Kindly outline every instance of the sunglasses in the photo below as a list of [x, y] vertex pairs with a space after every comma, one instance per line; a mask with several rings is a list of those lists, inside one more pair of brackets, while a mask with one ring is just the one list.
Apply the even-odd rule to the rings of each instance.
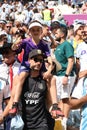
[[43, 59], [35, 58], [37, 57], [33, 58], [35, 62], [38, 62], [43, 63], [44, 60]]
[[82, 31], [83, 36], [84, 35], [87, 35], [87, 31]]

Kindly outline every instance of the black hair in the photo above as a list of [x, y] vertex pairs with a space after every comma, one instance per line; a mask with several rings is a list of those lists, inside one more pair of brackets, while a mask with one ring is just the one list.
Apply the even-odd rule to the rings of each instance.
[[55, 21], [51, 23], [50, 28], [51, 30], [56, 29], [60, 27], [60, 23], [57, 21]]
[[63, 33], [65, 38], [67, 37], [68, 31], [67, 27], [63, 26], [59, 26], [61, 27], [59, 28], [62, 33]]

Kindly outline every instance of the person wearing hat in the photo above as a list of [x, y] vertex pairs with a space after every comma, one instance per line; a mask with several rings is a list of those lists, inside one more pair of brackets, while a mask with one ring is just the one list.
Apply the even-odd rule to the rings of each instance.
[[[34, 49], [29, 53], [28, 57], [28, 61], [30, 65], [30, 71], [24, 82], [23, 87], [21, 94], [21, 98], [22, 108], [22, 118], [24, 122], [24, 130], [53, 130], [54, 128], [54, 119], [53, 120], [50, 114], [51, 113], [53, 117], [55, 116], [56, 119], [56, 116], [63, 116], [63, 115], [62, 111], [58, 107], [57, 102], [53, 103], [49, 102], [51, 97], [50, 96], [49, 90], [47, 86], [48, 85], [46, 80], [44, 80], [40, 70], [43, 64], [45, 56], [43, 52], [39, 49]], [[5, 113], [3, 113], [3, 116], [5, 116], [6, 110], [9, 111], [9, 105], [12, 101], [13, 100], [11, 96], [8, 106], [6, 108]], [[49, 114], [49, 108], [51, 104], [52, 104], [51, 109]], [[54, 114], [55, 110], [56, 107], [56, 109], [57, 115]], [[54, 91], [53, 89], [53, 95], [54, 93], [55, 89]]]
[[[2, 104], [3, 103], [3, 101], [8, 101], [10, 97], [10, 94], [12, 89], [12, 83], [13, 83], [13, 79], [16, 75], [18, 73], [19, 67], [20, 66], [20, 63], [18, 62], [17, 58], [16, 58], [17, 56], [16, 56], [16, 52], [11, 50], [11, 46], [13, 45], [11, 43], [7, 43], [6, 42], [2, 44], [2, 46], [0, 46], [0, 54], [2, 54], [3, 58], [2, 64], [0, 64], [0, 84], [1, 86], [0, 86], [0, 104]], [[0, 107], [0, 115], [2, 115], [2, 116], [0, 116], [0, 123], [1, 125], [0, 126], [2, 126], [3, 122], [5, 123], [6, 126], [5, 126], [5, 128], [3, 128], [3, 130], [6, 129], [6, 130], [9, 130], [10, 129], [10, 121], [11, 121], [11, 118], [8, 116], [5, 118], [5, 122], [4, 122], [4, 116], [3, 116], [2, 106]], [[7, 112], [7, 115], [8, 115], [8, 112]], [[1, 127], [0, 128], [2, 130]], [[11, 73], [11, 72], [13, 72]], [[12, 70], [12, 71], [11, 71]], [[8, 102], [7, 102], [8, 103]]]
[[[19, 36], [19, 39], [14, 43], [13, 44], [12, 49], [14, 50], [18, 49], [18, 46], [21, 50], [21, 48], [24, 49], [23, 61], [22, 63], [19, 71], [20, 71], [18, 75], [14, 80], [14, 84], [12, 85], [15, 86], [17, 88], [15, 92], [14, 90], [12, 94], [14, 99], [13, 101], [15, 105], [16, 102], [18, 102], [21, 92], [23, 83], [25, 79], [27, 76], [27, 72], [29, 72], [30, 68], [29, 62], [27, 62], [28, 60], [28, 53], [32, 50], [36, 48], [42, 50], [43, 54], [44, 52], [47, 57], [49, 63], [49, 67], [48, 70], [45, 69], [44, 64], [43, 62], [42, 70], [41, 70], [43, 73], [43, 78], [47, 80], [50, 78], [52, 69], [52, 61], [50, 53], [50, 51], [47, 44], [44, 40], [40, 39], [40, 38], [42, 31], [42, 26], [40, 22], [36, 21], [32, 21], [29, 26], [30, 38], [28, 39], [26, 39], [22, 41], [21, 41]], [[12, 109], [11, 113], [15, 112]], [[53, 99], [56, 97], [51, 98]], [[53, 102], [55, 102], [54, 100]]]
[[71, 44], [72, 44], [72, 45], [74, 49], [74, 55], [76, 58], [76, 50], [78, 45], [83, 41], [82, 38], [82, 33], [84, 26], [84, 24], [82, 23], [77, 23], [75, 24], [74, 25], [74, 37]]
[[44, 57], [44, 56], [41, 50], [35, 49], [33, 50], [29, 53], [29, 59], [28, 59], [30, 66], [30, 73], [28, 77], [26, 79], [24, 83], [24, 85], [21, 96], [22, 100], [22, 116], [25, 124], [24, 129], [25, 130], [30, 129], [35, 130], [33, 129], [40, 130], [48, 130], [47, 115], [46, 117], [47, 112], [45, 103], [46, 97], [47, 87], [46, 82], [47, 81], [43, 80], [41, 73], [40, 75], [40, 70], [43, 63]]
[[4, 20], [0, 20], [0, 29], [2, 32], [5, 28], [5, 26], [7, 22]]

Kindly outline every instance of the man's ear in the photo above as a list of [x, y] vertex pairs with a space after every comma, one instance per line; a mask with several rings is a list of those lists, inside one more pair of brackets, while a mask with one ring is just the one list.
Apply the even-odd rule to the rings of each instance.
[[64, 33], [61, 33], [61, 38], [65, 37], [64, 36]]

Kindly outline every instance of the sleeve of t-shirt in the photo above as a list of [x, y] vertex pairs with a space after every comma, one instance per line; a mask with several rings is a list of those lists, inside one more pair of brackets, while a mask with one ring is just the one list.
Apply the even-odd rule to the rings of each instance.
[[20, 48], [16, 50], [16, 53], [19, 54], [22, 50], [23, 49], [25, 48], [26, 44], [26, 39], [23, 39], [19, 47]]

